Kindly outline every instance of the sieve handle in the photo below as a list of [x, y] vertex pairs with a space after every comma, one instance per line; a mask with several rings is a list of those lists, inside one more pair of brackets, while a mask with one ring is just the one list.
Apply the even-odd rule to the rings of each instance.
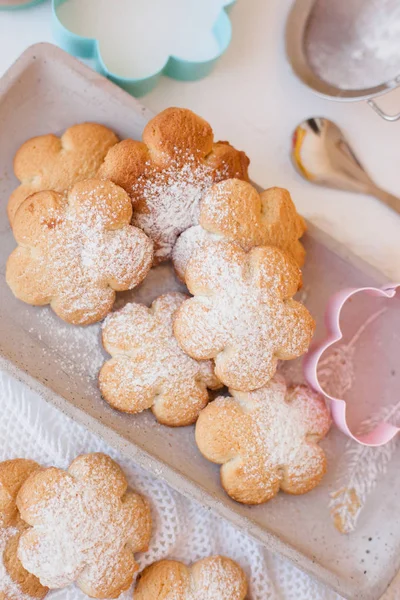
[[390, 115], [384, 112], [378, 105], [375, 101], [371, 99], [367, 101], [368, 104], [380, 117], [389, 122], [393, 122], [399, 120], [400, 118], [400, 113], [394, 115]]

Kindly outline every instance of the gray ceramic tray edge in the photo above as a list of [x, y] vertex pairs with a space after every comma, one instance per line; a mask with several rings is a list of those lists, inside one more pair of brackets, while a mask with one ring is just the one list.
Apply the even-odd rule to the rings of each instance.
[[[354, 599], [375, 600], [384, 592], [386, 585], [380, 585], [368, 590], [363, 590], [343, 581], [340, 577], [316, 563], [313, 557], [307, 557], [271, 533], [262, 529], [249, 519], [236, 513], [215, 498], [200, 486], [189, 481], [176, 470], [152, 456], [91, 416], [73, 405], [21, 368], [16, 359], [13, 363], [9, 359], [0, 356], [0, 369], [4, 370], [36, 392], [60, 410], [101, 437], [108, 443], [136, 461], [139, 465], [165, 481], [184, 495], [190, 497], [207, 506], [259, 541], [269, 549], [286, 557], [298, 566], [348, 598]], [[119, 102], [129, 106], [150, 118], [152, 114], [136, 100], [110, 82], [88, 68], [53, 45], [42, 43], [29, 47], [4, 76], [0, 81], [0, 95], [5, 94], [9, 88], [17, 82], [19, 77], [31, 62], [38, 57], [44, 60], [50, 56], [78, 74], [85, 80], [95, 84], [102, 90], [117, 98]], [[331, 238], [314, 226], [310, 224], [309, 235], [321, 241], [338, 255], [359, 268], [366, 274], [383, 283], [388, 280], [385, 276], [346, 249], [343, 245]]]

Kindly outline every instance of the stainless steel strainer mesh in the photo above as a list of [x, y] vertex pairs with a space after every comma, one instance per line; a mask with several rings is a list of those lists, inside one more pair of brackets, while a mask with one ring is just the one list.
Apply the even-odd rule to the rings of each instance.
[[301, 80], [318, 93], [336, 100], [368, 100], [370, 105], [386, 120], [397, 120], [400, 115], [386, 115], [372, 99], [400, 85], [400, 0], [296, 0], [288, 19], [286, 34], [287, 54], [294, 70]]

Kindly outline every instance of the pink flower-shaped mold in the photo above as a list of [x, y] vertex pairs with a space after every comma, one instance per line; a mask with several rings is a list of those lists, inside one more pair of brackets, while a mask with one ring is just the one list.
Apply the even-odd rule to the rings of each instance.
[[386, 444], [398, 433], [400, 429], [386, 421], [382, 421], [366, 434], [357, 435], [352, 432], [347, 421], [347, 408], [345, 400], [334, 396], [325, 389], [318, 374], [318, 368], [322, 357], [333, 345], [343, 339], [343, 334], [340, 323], [342, 310], [347, 302], [356, 295], [363, 294], [390, 299], [396, 298], [396, 294], [400, 289], [400, 283], [387, 284], [381, 288], [368, 287], [360, 288], [348, 288], [340, 291], [331, 297], [326, 308], [325, 321], [327, 332], [327, 337], [309, 351], [304, 360], [304, 370], [305, 378], [312, 387], [330, 400], [332, 416], [333, 420], [340, 430], [355, 441], [366, 446], [380, 446]]

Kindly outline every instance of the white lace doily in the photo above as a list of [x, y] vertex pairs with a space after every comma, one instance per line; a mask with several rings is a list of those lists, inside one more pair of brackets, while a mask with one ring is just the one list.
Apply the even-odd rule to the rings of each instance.
[[[147, 496], [152, 504], [154, 523], [153, 536], [149, 552], [137, 555], [141, 568], [159, 559], [170, 557], [188, 562], [216, 553], [224, 554], [238, 561], [247, 573], [250, 583], [250, 599], [258, 600], [340, 600], [339, 596], [304, 574], [287, 561], [271, 554], [254, 541], [241, 533], [231, 525], [194, 502], [189, 501], [121, 455], [87, 430], [71, 420], [7, 374], [0, 372], [0, 461], [17, 457], [29, 457], [45, 465], [55, 465], [65, 469], [77, 454], [85, 452], [102, 451], [114, 458], [123, 468], [132, 487]], [[54, 591], [48, 596], [49, 600], [82, 600], [87, 597], [73, 585], [63, 590]], [[397, 600], [400, 596], [400, 576], [384, 596], [384, 600]], [[121, 600], [133, 599], [131, 591], [120, 596]]]

